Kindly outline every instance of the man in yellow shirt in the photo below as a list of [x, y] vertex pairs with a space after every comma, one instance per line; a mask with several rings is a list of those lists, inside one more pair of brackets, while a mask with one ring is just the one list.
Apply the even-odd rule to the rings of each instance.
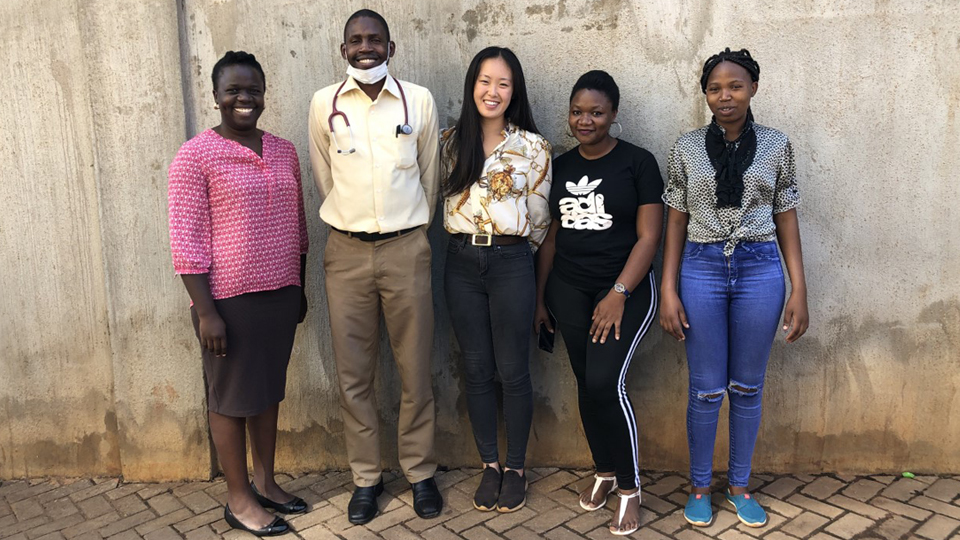
[[434, 320], [431, 281], [431, 253], [426, 231], [435, 211], [439, 177], [439, 128], [435, 102], [428, 89], [390, 77], [386, 66], [397, 50], [384, 17], [370, 10], [359, 10], [346, 23], [341, 55], [349, 63], [346, 79], [316, 92], [310, 105], [309, 126], [310, 153], [315, 182], [323, 199], [319, 215], [331, 228], [323, 260], [347, 451], [356, 489], [347, 509], [350, 522], [360, 524], [368, 522], [378, 513], [376, 497], [383, 491], [374, 378], [379, 352], [379, 320], [382, 311], [403, 385], [398, 427], [400, 466], [413, 487], [414, 509], [423, 518], [438, 516], [443, 502], [433, 478], [437, 467], [434, 453], [435, 415], [431, 378], [431, 356]]

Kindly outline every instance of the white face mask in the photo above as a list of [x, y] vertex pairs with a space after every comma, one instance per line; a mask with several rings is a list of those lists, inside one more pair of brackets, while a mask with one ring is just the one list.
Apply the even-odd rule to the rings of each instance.
[[388, 66], [387, 62], [384, 62], [378, 66], [363, 70], [355, 68], [351, 65], [348, 65], [347, 70], [347, 75], [353, 78], [359, 83], [367, 85], [375, 84], [385, 78], [388, 74]]

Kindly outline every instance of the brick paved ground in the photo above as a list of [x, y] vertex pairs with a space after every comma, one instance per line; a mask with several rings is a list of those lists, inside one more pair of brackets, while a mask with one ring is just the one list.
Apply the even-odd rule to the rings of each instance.
[[[730, 540], [917, 538], [929, 540], [960, 539], [960, 476], [904, 478], [891, 476], [795, 475], [756, 475], [752, 488], [769, 512], [769, 525], [759, 530], [741, 526], [728, 505], [715, 495], [714, 502], [720, 513], [710, 528], [691, 528], [682, 518], [686, 481], [681, 475], [648, 472], [643, 479], [643, 526], [633, 537], [654, 540], [700, 540], [711, 537]], [[349, 472], [334, 472], [282, 477], [281, 485], [313, 505], [310, 512], [290, 520], [297, 532], [278, 538], [291, 539], [403, 540], [418, 538], [433, 540], [534, 539], [613, 539], [606, 528], [612, 510], [586, 513], [578, 506], [576, 492], [591, 482], [589, 472], [545, 468], [529, 470], [531, 482], [527, 506], [514, 514], [481, 513], [472, 508], [471, 495], [479, 480], [479, 470], [461, 469], [437, 474], [446, 503], [442, 516], [426, 521], [415, 516], [408, 483], [388, 473], [386, 491], [379, 501], [383, 513], [366, 526], [350, 526], [344, 514], [351, 488]], [[7, 540], [179, 540], [254, 538], [246, 533], [230, 530], [222, 518], [226, 486], [222, 481], [163, 484], [127, 484], [111, 478], [71, 480], [48, 479], [6, 482], [0, 484], [0, 538]]]

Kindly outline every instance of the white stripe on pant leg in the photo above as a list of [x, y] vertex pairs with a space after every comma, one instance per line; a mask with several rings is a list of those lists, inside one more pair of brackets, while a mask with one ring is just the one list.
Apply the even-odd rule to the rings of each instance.
[[634, 413], [630, 405], [625, 386], [625, 379], [630, 363], [638, 345], [652, 324], [658, 303], [655, 285], [654, 273], [652, 269], [648, 276], [651, 290], [651, 297], [647, 315], [639, 328], [629, 349], [620, 374], [617, 386], [618, 397], [630, 434], [630, 440], [634, 458], [633, 461], [634, 467], [635, 481], [639, 489], [639, 469], [638, 462], [639, 454], [637, 446], [638, 432]]

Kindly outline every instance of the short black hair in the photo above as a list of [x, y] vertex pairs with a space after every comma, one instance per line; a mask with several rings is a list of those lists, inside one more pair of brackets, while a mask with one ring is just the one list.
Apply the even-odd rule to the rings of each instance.
[[753, 82], [758, 82], [760, 73], [760, 66], [753, 58], [747, 49], [742, 49], [738, 51], [733, 51], [728, 47], [723, 51], [710, 57], [704, 64], [700, 83], [703, 93], [706, 93], [707, 82], [710, 74], [716, 66], [725, 61], [729, 61], [737, 64], [747, 70], [750, 75]]
[[216, 91], [219, 78], [222, 72], [226, 67], [234, 65], [244, 65], [250, 67], [259, 73], [265, 87], [266, 84], [264, 72], [260, 64], [256, 59], [254, 55], [243, 51], [228, 51], [224, 56], [217, 61], [213, 68], [211, 76], [214, 90]]
[[576, 82], [571, 92], [570, 97], [571, 102], [576, 94], [581, 90], [595, 90], [604, 94], [611, 102], [613, 111], [619, 111], [620, 92], [618, 86], [614, 81], [613, 77], [606, 72], [601, 70], [592, 70], [582, 75]]
[[344, 42], [347, 42], [347, 28], [352, 21], [364, 17], [372, 18], [380, 23], [383, 27], [385, 34], [386, 41], [390, 42], [390, 33], [388, 24], [382, 15], [370, 9], [361, 9], [351, 15], [347, 20], [344, 27]]

